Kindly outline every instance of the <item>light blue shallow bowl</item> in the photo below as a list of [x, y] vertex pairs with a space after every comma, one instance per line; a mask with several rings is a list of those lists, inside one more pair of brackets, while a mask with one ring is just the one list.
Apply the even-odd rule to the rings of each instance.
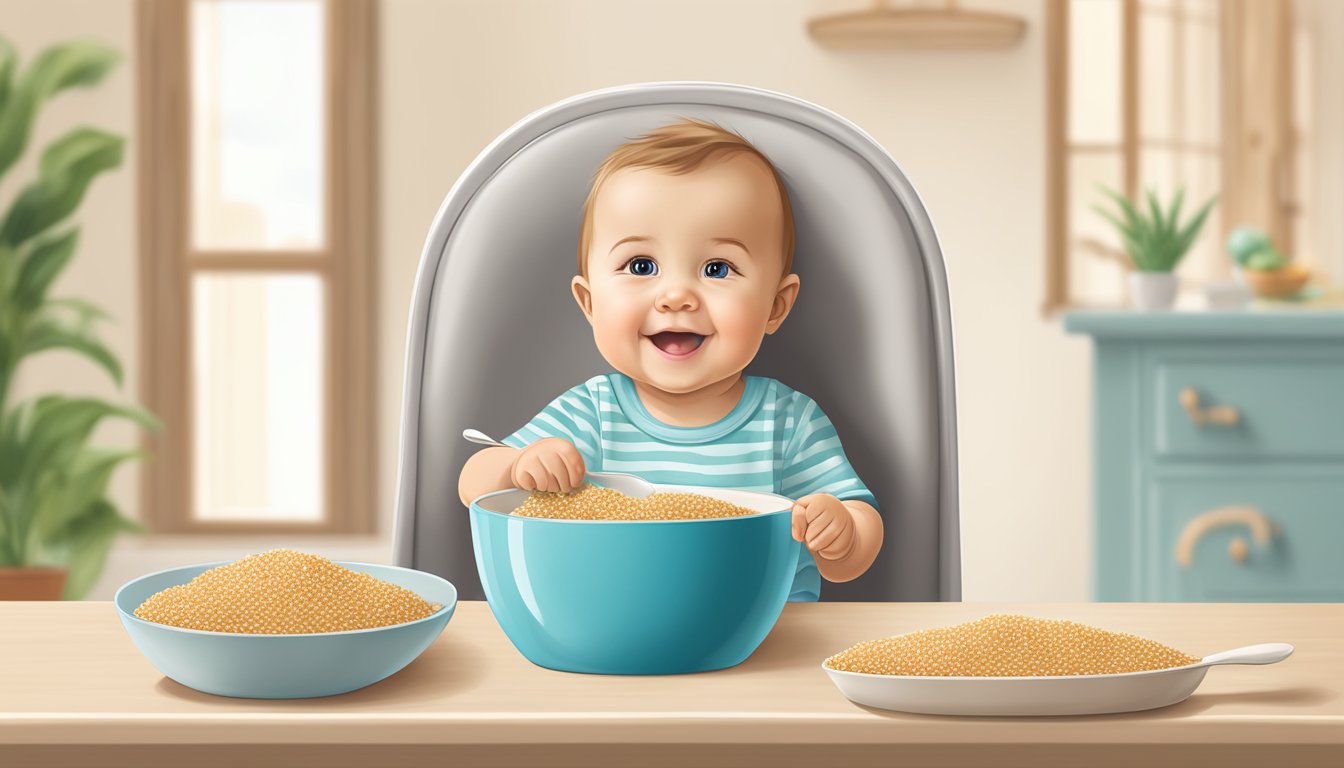
[[777, 621], [793, 583], [801, 545], [791, 537], [791, 501], [781, 496], [737, 490], [657, 485], [657, 490], [680, 490], [711, 495], [755, 510], [761, 514], [731, 518], [671, 521], [585, 521], [516, 517], [508, 514], [528, 496], [523, 490], [508, 490], [484, 495], [471, 503], [470, 520], [477, 566], [489, 606], [507, 637], [525, 657], [537, 665], [562, 671], [611, 674], [678, 674], [722, 669], [741, 663], [759, 646]]
[[346, 562], [336, 564], [411, 590], [430, 603], [444, 606], [432, 615], [416, 621], [385, 627], [340, 632], [286, 635], [239, 634], [185, 629], [142, 620], [133, 613], [148, 597], [171, 586], [183, 584], [210, 568], [226, 565], [228, 561], [176, 568], [149, 574], [126, 583], [115, 593], [114, 602], [121, 620], [135, 645], [160, 672], [181, 684], [206, 693], [235, 697], [275, 699], [320, 697], [344, 693], [373, 684], [401, 670], [427, 648], [444, 629], [456, 608], [457, 591], [450, 582], [426, 572], [386, 565]]

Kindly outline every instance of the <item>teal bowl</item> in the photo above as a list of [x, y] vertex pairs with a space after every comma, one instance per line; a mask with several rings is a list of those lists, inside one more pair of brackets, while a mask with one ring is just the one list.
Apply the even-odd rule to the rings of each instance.
[[802, 545], [791, 537], [791, 500], [772, 494], [701, 487], [655, 486], [659, 490], [690, 491], [723, 499], [755, 510], [758, 514], [729, 518], [664, 521], [587, 521], [518, 517], [508, 514], [526, 499], [528, 492], [514, 489], [487, 494], [472, 501], [470, 521], [478, 570], [489, 606], [507, 637], [528, 660], [542, 667], [570, 672], [641, 675], [692, 673], [733, 667], [748, 658], [773, 628], [788, 598]]
[[348, 562], [336, 564], [411, 590], [430, 603], [442, 604], [442, 609], [418, 621], [376, 628], [326, 633], [279, 635], [247, 634], [192, 630], [145, 621], [133, 613], [150, 596], [169, 587], [186, 583], [199, 574], [229, 561], [176, 568], [149, 574], [126, 583], [115, 593], [114, 602], [122, 623], [136, 647], [164, 675], [188, 687], [210, 694], [234, 697], [272, 699], [321, 697], [349, 692], [373, 684], [401, 670], [427, 648], [444, 629], [456, 608], [457, 591], [451, 583], [430, 573], [395, 566]]

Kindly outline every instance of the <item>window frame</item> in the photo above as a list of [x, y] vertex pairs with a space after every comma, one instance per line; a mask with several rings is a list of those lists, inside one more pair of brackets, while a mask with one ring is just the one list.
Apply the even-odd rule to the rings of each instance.
[[[190, 17], [192, 0], [138, 0], [136, 8], [138, 111], [140, 346], [141, 399], [166, 425], [160, 432], [144, 436], [144, 446], [153, 457], [141, 467], [141, 516], [154, 534], [261, 533], [367, 534], [376, 531], [376, 289], [376, 63], [377, 14], [374, 0], [325, 0], [326, 211], [324, 248], [316, 251], [236, 250], [198, 250], [192, 242], [191, 89]], [[192, 516], [195, 430], [191, 363], [192, 275], [199, 272], [298, 273], [319, 275], [324, 287], [324, 511], [320, 521], [202, 520]]]
[[[1289, 29], [1285, 20], [1291, 16], [1291, 2], [1266, 9], [1243, 0], [1222, 0], [1219, 4], [1221, 114], [1217, 118], [1220, 134], [1217, 150], [1220, 172], [1219, 204], [1220, 239], [1225, 239], [1234, 222], [1258, 222], [1286, 252], [1292, 251], [1291, 204], [1277, 189], [1270, 201], [1255, 191], [1264, 187], [1263, 178], [1281, 176], [1291, 182], [1294, 135], [1290, 122], [1292, 118]], [[1064, 310], [1099, 307], [1070, 296], [1069, 277], [1071, 264], [1068, 165], [1074, 148], [1069, 139], [1069, 17], [1071, 0], [1045, 0], [1046, 150], [1045, 265], [1042, 313], [1046, 318]], [[1138, 192], [1140, 153], [1145, 143], [1139, 128], [1138, 29], [1142, 0], [1122, 0], [1121, 127], [1120, 146], [1124, 184], [1120, 191], [1134, 200]], [[1274, 72], [1257, 77], [1254, 61], [1266, 55], [1272, 57]], [[1267, 109], [1281, 117], [1268, 126], [1255, 118]], [[1263, 147], [1267, 134], [1274, 147]], [[1263, 93], [1266, 84], [1278, 85]]]

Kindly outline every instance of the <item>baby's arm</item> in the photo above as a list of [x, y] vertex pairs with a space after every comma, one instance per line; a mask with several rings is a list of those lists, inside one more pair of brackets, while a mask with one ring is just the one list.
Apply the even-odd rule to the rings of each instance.
[[581, 486], [588, 466], [594, 462], [588, 457], [597, 443], [598, 425], [592, 422], [598, 408], [588, 397], [585, 386], [581, 384], [561, 394], [526, 425], [502, 440], [510, 447], [493, 447], [480, 450], [468, 459], [459, 475], [459, 496], [464, 505], [483, 494], [515, 487], [527, 490], [567, 492]]
[[825, 579], [832, 582], [849, 581], [863, 574], [872, 565], [882, 544], [884, 532], [881, 518], [875, 507], [859, 499], [840, 500], [829, 494], [819, 493], [806, 496], [798, 500], [794, 507], [794, 536], [812, 551], [818, 570]]
[[459, 494], [465, 506], [484, 493], [511, 488], [567, 493], [581, 486], [586, 472], [584, 459], [576, 447], [564, 438], [543, 438], [520, 449], [509, 447], [494, 447], [477, 452], [465, 464], [459, 480]]
[[883, 524], [872, 493], [861, 481], [846, 457], [836, 429], [814, 401], [801, 397], [789, 405], [795, 412], [796, 430], [786, 446], [781, 494], [796, 500], [793, 510], [793, 534], [810, 552], [820, 574], [826, 581], [836, 582], [852, 580], [863, 574], [874, 562], [883, 542]]
[[511, 477], [514, 463], [523, 450], [510, 447], [490, 447], [477, 452], [470, 457], [462, 469], [459, 479], [459, 496], [464, 505], [469, 505], [472, 500], [486, 493], [514, 487]]

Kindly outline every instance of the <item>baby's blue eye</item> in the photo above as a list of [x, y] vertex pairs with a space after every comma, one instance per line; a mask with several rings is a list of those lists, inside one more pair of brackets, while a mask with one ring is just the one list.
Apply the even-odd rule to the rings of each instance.
[[714, 278], [725, 278], [729, 276], [731, 269], [727, 263], [722, 261], [713, 261], [706, 264], [704, 272], [705, 277]]
[[657, 274], [657, 264], [650, 259], [643, 257], [637, 257], [629, 262], [627, 266], [631, 273], [638, 276], [649, 276]]

